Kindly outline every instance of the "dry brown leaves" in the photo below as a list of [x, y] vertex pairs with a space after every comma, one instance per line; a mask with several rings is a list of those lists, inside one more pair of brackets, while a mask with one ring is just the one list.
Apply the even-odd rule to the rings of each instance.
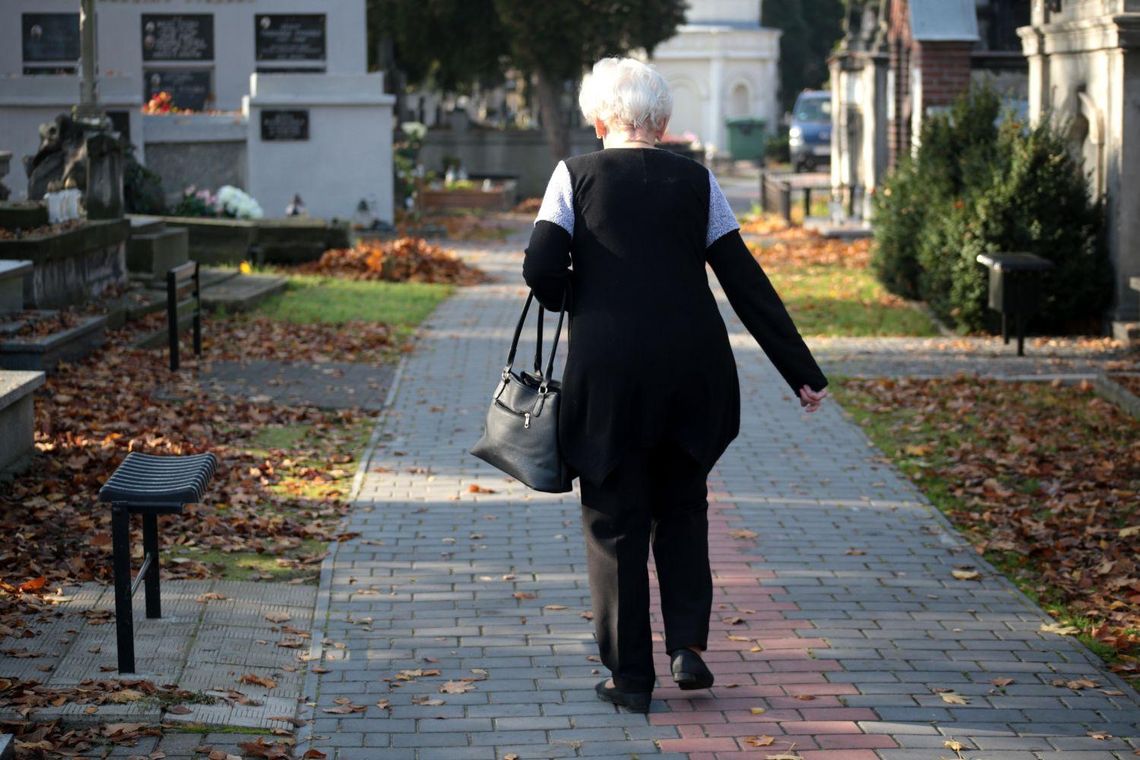
[[1124, 387], [1135, 396], [1140, 397], [1140, 374], [1123, 374], [1109, 373], [1109, 379]]
[[137, 723], [115, 723], [64, 729], [58, 721], [40, 723], [8, 721], [0, 721], [0, 732], [14, 735], [15, 758], [80, 757], [104, 756], [103, 749], [108, 743], [115, 744], [133, 745], [143, 736], [161, 736], [161, 727]]
[[[856, 404], [892, 427], [897, 457], [920, 484], [941, 483], [955, 499], [949, 515], [978, 548], [1032, 588], [1042, 600], [1060, 602], [1077, 619], [1092, 621], [1078, 631], [1112, 647], [1119, 654], [1113, 669], [1130, 676], [1140, 675], [1140, 499], [1140, 424], [1085, 386], [1036, 383], [1001, 383], [964, 377], [940, 380], [847, 380], [844, 388], [856, 392]], [[1056, 633], [1078, 632], [1058, 623]]]
[[810, 267], [841, 267], [849, 269], [865, 269], [870, 263], [870, 240], [845, 241], [825, 238], [816, 233], [802, 230], [793, 235], [786, 236], [774, 241], [768, 241], [763, 245], [752, 243], [748, 246], [755, 257], [766, 270], [779, 271], [783, 269], [802, 269]]
[[6, 678], [0, 680], [0, 703], [24, 716], [39, 708], [76, 704], [88, 705], [125, 704], [145, 699], [158, 699], [168, 703], [175, 703], [195, 699], [195, 694], [172, 685], [157, 686], [148, 680], [86, 680], [73, 687], [50, 687], [33, 680]]
[[0, 227], [0, 240], [11, 240], [53, 235], [59, 234], [76, 229], [86, 224], [86, 220], [74, 220], [65, 222], [26, 229], [11, 229]]
[[[109, 347], [79, 364], [60, 366], [36, 398], [36, 458], [30, 470], [0, 491], [0, 525], [7, 539], [0, 548], [0, 622], [0, 637], [26, 635], [23, 618], [44, 607], [16, 588], [32, 579], [45, 578], [39, 592], [54, 590], [60, 583], [110, 579], [110, 510], [94, 502], [97, 491], [128, 451], [178, 455], [212, 451], [220, 460], [204, 505], [191, 506], [178, 520], [178, 529], [159, 531], [165, 546], [186, 545], [209, 549], [276, 553], [299, 546], [304, 539], [338, 540], [346, 486], [330, 478], [330, 472], [353, 469], [337, 435], [360, 415], [351, 411], [330, 413], [307, 407], [219, 395], [201, 386], [191, 368], [172, 376], [162, 353], [130, 349], [113, 333]], [[310, 449], [269, 452], [269, 458], [248, 451], [250, 437], [273, 423], [310, 425], [321, 445]], [[163, 571], [177, 577], [206, 577], [212, 569], [198, 562], [166, 562]], [[288, 344], [295, 353], [336, 349], [323, 334], [317, 347], [295, 338]], [[326, 463], [321, 466], [295, 464], [289, 457]], [[360, 338], [340, 329], [336, 337], [350, 342]], [[305, 483], [305, 497], [292, 495]]]
[[351, 249], [334, 249], [326, 252], [317, 262], [301, 265], [290, 270], [297, 272], [362, 280], [380, 280], [398, 282], [444, 283], [463, 285], [477, 284], [486, 280], [486, 275], [438, 246], [431, 245], [421, 238], [403, 237], [396, 240], [379, 243], [365, 243]]
[[541, 207], [542, 201], [542, 197], [531, 197], [523, 200], [516, 204], [512, 209], [512, 213], [524, 214], [528, 214], [532, 215], [537, 214]]

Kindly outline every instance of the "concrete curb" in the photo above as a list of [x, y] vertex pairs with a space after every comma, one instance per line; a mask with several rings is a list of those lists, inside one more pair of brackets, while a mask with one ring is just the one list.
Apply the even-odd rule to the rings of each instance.
[[1125, 387], [1114, 381], [1104, 374], [1097, 374], [1093, 379], [1094, 387], [1099, 395], [1116, 404], [1126, 413], [1140, 421], [1140, 399]]

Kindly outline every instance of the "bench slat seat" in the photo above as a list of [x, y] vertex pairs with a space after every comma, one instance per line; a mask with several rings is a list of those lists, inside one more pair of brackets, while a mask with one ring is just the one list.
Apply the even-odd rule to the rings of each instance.
[[177, 457], [157, 456], [131, 451], [100, 490], [99, 497], [100, 501], [127, 505], [132, 508], [139, 507], [181, 511], [183, 505], [200, 502], [216, 468], [216, 459], [212, 453]]
[[[113, 573], [114, 577], [119, 673], [135, 673], [133, 609], [131, 599], [141, 581], [145, 585], [146, 618], [161, 618], [158, 518], [160, 514], [181, 513], [185, 504], [200, 503], [217, 466], [217, 458], [211, 453], [182, 456], [159, 456], [130, 451], [99, 491], [99, 501], [111, 504], [112, 512]], [[131, 581], [130, 518], [133, 512], [142, 515], [144, 559], [138, 575]]]

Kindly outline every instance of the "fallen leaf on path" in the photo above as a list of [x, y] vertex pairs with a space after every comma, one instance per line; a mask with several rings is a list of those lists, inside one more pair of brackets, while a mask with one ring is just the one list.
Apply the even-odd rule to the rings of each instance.
[[759, 736], [748, 736], [744, 737], [744, 742], [750, 746], [755, 747], [762, 747], [769, 746], [775, 742], [774, 737], [766, 735], [761, 735]]
[[239, 683], [260, 686], [269, 689], [273, 689], [277, 687], [277, 682], [271, 678], [250, 673], [242, 675], [239, 679]]
[[1051, 633], [1059, 635], [1074, 635], [1080, 633], [1080, 629], [1072, 625], [1061, 623], [1050, 623], [1046, 624], [1042, 623], [1040, 627], [1039, 631], [1046, 633]]

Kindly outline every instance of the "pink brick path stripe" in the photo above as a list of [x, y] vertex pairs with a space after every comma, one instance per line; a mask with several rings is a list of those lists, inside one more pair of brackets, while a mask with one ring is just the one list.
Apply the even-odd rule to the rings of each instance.
[[[717, 676], [715, 686], [707, 692], [683, 692], [671, 683], [668, 655], [664, 652], [663, 629], [654, 566], [651, 558], [651, 606], [659, 687], [654, 692], [655, 700], [663, 700], [669, 711], [650, 713], [651, 724], [675, 726], [681, 738], [658, 740], [662, 752], [687, 753], [692, 760], [727, 760], [731, 758], [754, 758], [791, 751], [807, 760], [877, 760], [874, 750], [898, 747], [889, 736], [863, 734], [856, 721], [878, 719], [871, 709], [845, 707], [838, 697], [859, 693], [853, 684], [827, 682], [825, 674], [840, 667], [834, 660], [815, 660], [809, 651], [828, 648], [824, 639], [798, 636], [796, 632], [811, 626], [807, 621], [787, 619], [785, 612], [798, 609], [793, 603], [772, 601], [771, 595], [784, 593], [784, 588], [771, 585], [775, 574], [751, 568], [760, 558], [741, 549], [754, 546], [750, 540], [732, 537], [731, 531], [747, 528], [723, 485], [713, 474], [709, 503], [709, 545], [714, 585], [714, 601], [706, 661]], [[759, 747], [748, 742], [749, 737], [773, 737], [770, 745]]]

